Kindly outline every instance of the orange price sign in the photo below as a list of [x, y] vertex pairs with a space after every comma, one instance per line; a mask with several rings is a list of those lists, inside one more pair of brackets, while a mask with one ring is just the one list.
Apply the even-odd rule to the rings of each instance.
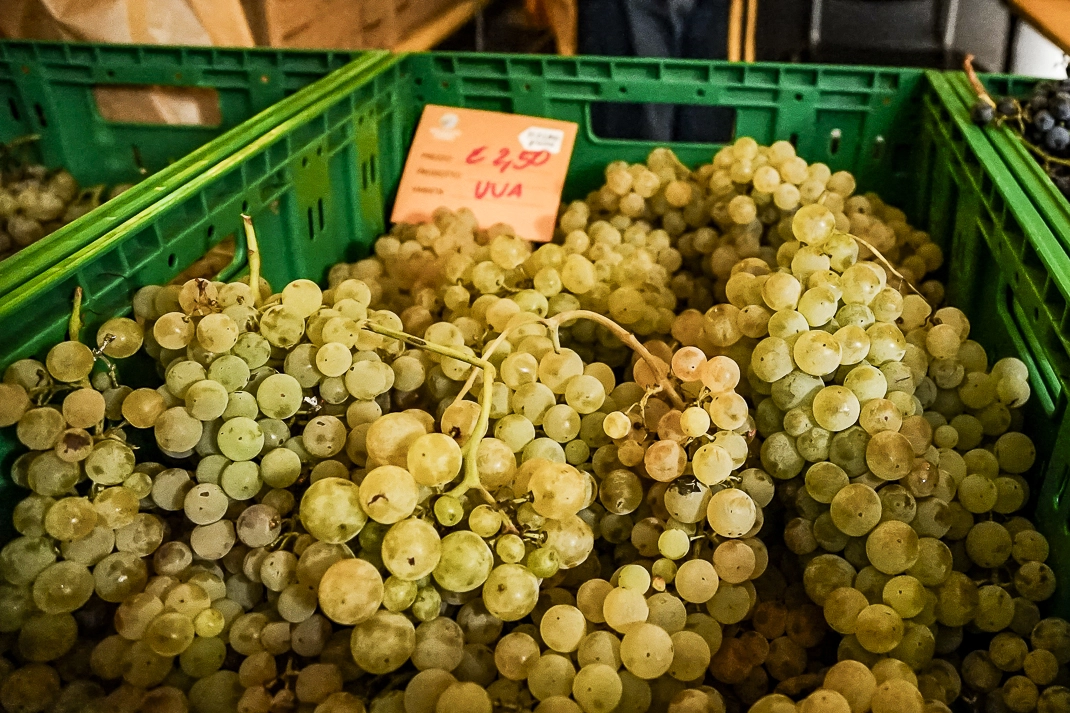
[[511, 225], [519, 236], [535, 241], [549, 242], [552, 238], [562, 191], [578, 127], [575, 123], [520, 115], [433, 105], [427, 105], [424, 110], [411, 146], [399, 187], [392, 216], [394, 222], [418, 223], [430, 220], [434, 210], [440, 207], [454, 209], [471, 208], [483, 229], [499, 222]]

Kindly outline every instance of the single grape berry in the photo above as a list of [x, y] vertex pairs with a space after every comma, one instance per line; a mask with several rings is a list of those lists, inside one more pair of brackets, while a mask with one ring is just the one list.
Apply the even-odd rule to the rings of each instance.
[[1046, 134], [1045, 143], [1047, 148], [1053, 151], [1061, 151], [1070, 146], [1070, 132], [1065, 127], [1057, 126]]
[[1034, 127], [1040, 131], [1045, 133], [1051, 130], [1055, 125], [1055, 118], [1046, 110], [1041, 110], [1034, 115], [1033, 122]]
[[1016, 116], [1019, 112], [1019, 107], [1017, 101], [1011, 97], [1003, 97], [997, 103], [996, 111], [1002, 116], [1007, 117]]
[[1048, 108], [1057, 121], [1064, 121], [1070, 118], [1070, 94], [1063, 92], [1057, 92], [1049, 102]]
[[995, 109], [990, 105], [982, 101], [977, 101], [971, 109], [971, 118], [974, 123], [980, 126], [984, 126], [989, 124], [995, 119]]

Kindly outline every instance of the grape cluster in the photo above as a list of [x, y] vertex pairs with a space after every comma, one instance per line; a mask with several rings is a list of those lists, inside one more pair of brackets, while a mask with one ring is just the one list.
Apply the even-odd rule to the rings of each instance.
[[87, 711], [382, 713], [530, 711], [541, 713], [893, 713], [939, 713], [962, 701], [999, 713], [1062, 712], [1070, 695], [1070, 623], [1040, 613], [1056, 587], [1045, 539], [1020, 512], [1028, 500], [1035, 453], [1018, 411], [1031, 395], [1024, 363], [1010, 357], [990, 365], [961, 310], [941, 307], [940, 249], [874, 195], [856, 196], [853, 177], [804, 162], [785, 141], [766, 148], [742, 138], [693, 172], [659, 149], [642, 165], [610, 164], [603, 188], [562, 208], [556, 242], [535, 247], [501, 224], [482, 231], [470, 211], [438, 211], [427, 225], [396, 225], [368, 259], [331, 268], [326, 289], [302, 278], [275, 292], [259, 275], [259, 253], [250, 244], [251, 277], [230, 284], [199, 278], [137, 291], [130, 316], [109, 320], [87, 347], [73, 318], [71, 339], [6, 369], [0, 389], [0, 427], [11, 427], [26, 450], [14, 462], [12, 480], [31, 491], [14, 509], [16, 536], [0, 552], [0, 706], [12, 713]]
[[122, 184], [107, 192], [104, 186], [82, 188], [69, 172], [63, 169], [50, 171], [41, 165], [22, 161], [19, 156], [20, 141], [7, 145], [0, 144], [0, 260], [40, 239], [46, 235], [84, 215], [105, 201], [119, 194], [130, 186]]
[[1034, 86], [1027, 100], [1009, 96], [987, 101], [978, 99], [971, 108], [971, 117], [976, 124], [983, 126], [995, 123], [1007, 126], [1024, 141], [1061, 193], [1070, 199], [1070, 79], [1055, 81], [1048, 80], [1039, 82]]

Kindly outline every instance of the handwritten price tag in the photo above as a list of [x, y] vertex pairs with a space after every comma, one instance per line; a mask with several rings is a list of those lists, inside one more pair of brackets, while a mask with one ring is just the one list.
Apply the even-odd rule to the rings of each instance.
[[510, 224], [522, 238], [543, 242], [551, 240], [577, 129], [576, 123], [487, 111], [428, 105], [423, 112], [403, 172], [392, 216], [394, 222], [416, 223], [430, 220], [434, 209], [444, 206], [455, 210], [464, 207], [471, 208], [484, 229], [498, 222]]

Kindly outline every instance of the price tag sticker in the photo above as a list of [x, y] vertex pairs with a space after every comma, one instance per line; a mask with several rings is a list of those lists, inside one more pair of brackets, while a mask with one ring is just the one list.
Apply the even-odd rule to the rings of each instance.
[[578, 126], [571, 122], [495, 112], [434, 105], [427, 105], [416, 130], [399, 187], [392, 216], [394, 222], [416, 223], [429, 221], [435, 209], [445, 207], [455, 210], [466, 207], [472, 210], [483, 229], [499, 222], [511, 225], [518, 236], [534, 241], [546, 242], [552, 239], [562, 193]]

